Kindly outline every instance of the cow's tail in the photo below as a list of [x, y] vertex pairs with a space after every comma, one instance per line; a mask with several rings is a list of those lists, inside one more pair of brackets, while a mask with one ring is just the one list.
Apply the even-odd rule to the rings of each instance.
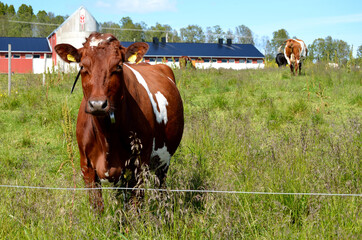
[[278, 49], [278, 52], [281, 53], [283, 52], [282, 47], [285, 45], [281, 45]]

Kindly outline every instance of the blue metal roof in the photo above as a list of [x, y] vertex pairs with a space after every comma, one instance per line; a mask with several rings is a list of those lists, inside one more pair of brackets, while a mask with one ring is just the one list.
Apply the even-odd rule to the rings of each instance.
[[[148, 57], [170, 57], [172, 56], [177, 57], [181, 56], [198, 57], [223, 57], [227, 58], [231, 57], [240, 58], [264, 58], [264, 56], [254, 45], [250, 44], [235, 44], [227, 45], [229, 44], [207, 43], [166, 43], [158, 42], [160, 43], [147, 42], [149, 45], [149, 49], [145, 56]], [[126, 47], [130, 46], [134, 42], [121, 42], [122, 46]]]
[[14, 52], [27, 52], [46, 53], [51, 53], [52, 51], [50, 48], [47, 38], [41, 38], [23, 37], [25, 38], [17, 37], [0, 37], [0, 52], [7, 52], [8, 50], [8, 44], [11, 44], [11, 51]]

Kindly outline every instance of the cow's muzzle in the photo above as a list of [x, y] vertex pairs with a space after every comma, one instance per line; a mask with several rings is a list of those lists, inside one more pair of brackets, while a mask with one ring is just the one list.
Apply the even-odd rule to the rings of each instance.
[[88, 103], [88, 109], [90, 114], [98, 116], [106, 115], [108, 113], [109, 109], [109, 104], [108, 100], [89, 100]]

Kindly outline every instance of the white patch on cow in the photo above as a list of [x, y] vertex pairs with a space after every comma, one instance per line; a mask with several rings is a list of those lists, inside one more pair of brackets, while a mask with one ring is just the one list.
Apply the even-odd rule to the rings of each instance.
[[168, 80], [169, 79], [174, 85], [175, 83], [171, 78], [167, 76]]
[[160, 159], [160, 164], [156, 167], [159, 168], [165, 166], [169, 166], [171, 157], [171, 155], [168, 151], [166, 144], [161, 148], [155, 149], [155, 137], [153, 140], [153, 144], [151, 156], [151, 159], [156, 156], [158, 156]]
[[291, 63], [289, 58], [286, 53], [286, 46], [284, 49], [284, 55], [288, 63], [289, 66]]
[[156, 93], [156, 98], [159, 104], [159, 107], [160, 111], [158, 111], [157, 106], [157, 104], [154, 99], [151, 93], [145, 80], [140, 73], [126, 64], [123, 65], [127, 66], [133, 72], [136, 77], [137, 81], [143, 86], [147, 93], [149, 97], [154, 113], [156, 117], [156, 121], [159, 123], [164, 122], [164, 124], [166, 124], [168, 119], [167, 118], [167, 111], [166, 107], [168, 104], [167, 99], [159, 92]]
[[168, 102], [164, 95], [160, 92], [159, 91], [155, 94], [156, 100], [157, 100], [160, 112], [159, 113], [162, 120], [163, 118], [164, 123], [166, 124], [168, 120], [167, 114], [167, 110], [166, 106], [168, 106]]
[[100, 179], [101, 183], [104, 184], [110, 184], [109, 180], [107, 179]]
[[92, 41], [89, 43], [90, 47], [96, 47], [105, 40], [101, 39], [98, 39], [94, 37], [90, 40]]

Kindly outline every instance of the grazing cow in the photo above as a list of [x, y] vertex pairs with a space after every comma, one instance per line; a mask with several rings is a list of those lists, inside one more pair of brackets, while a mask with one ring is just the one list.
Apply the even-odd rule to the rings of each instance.
[[189, 57], [187, 56], [183, 56], [179, 58], [179, 61], [180, 69], [184, 69], [188, 67], [188, 66], [192, 69], [196, 69], [195, 62], [196, 61], [191, 61], [193, 60]]
[[288, 62], [287, 61], [287, 60], [284, 55], [284, 53], [278, 53], [275, 59], [275, 60], [278, 65], [278, 67], [286, 66]]
[[285, 46], [284, 51], [284, 55], [290, 67], [292, 73], [294, 73], [294, 69], [295, 70], [295, 74], [298, 75], [298, 68], [299, 70], [299, 75], [301, 71], [302, 63], [303, 59], [307, 56], [308, 50], [303, 40], [297, 39], [289, 39], [285, 41], [284, 40]]
[[80, 153], [80, 161], [82, 174], [87, 188], [98, 188], [90, 191], [90, 201], [96, 209], [103, 211], [104, 206], [100, 188], [102, 180], [123, 186], [134, 187], [137, 182], [137, 175], [142, 165], [148, 166], [155, 171], [162, 185], [169, 167], [171, 157], [175, 152], [182, 138], [184, 123], [182, 99], [174, 81], [173, 71], [166, 66], [130, 63], [131, 61], [139, 63], [148, 49], [148, 43], [135, 43], [127, 48], [121, 46], [119, 41], [111, 34], [92, 33], [86, 40], [82, 48], [77, 49], [68, 44], [59, 44], [55, 46], [55, 51], [66, 62], [78, 62], [81, 68], [80, 72], [82, 79], [83, 97], [78, 114], [76, 134]]

